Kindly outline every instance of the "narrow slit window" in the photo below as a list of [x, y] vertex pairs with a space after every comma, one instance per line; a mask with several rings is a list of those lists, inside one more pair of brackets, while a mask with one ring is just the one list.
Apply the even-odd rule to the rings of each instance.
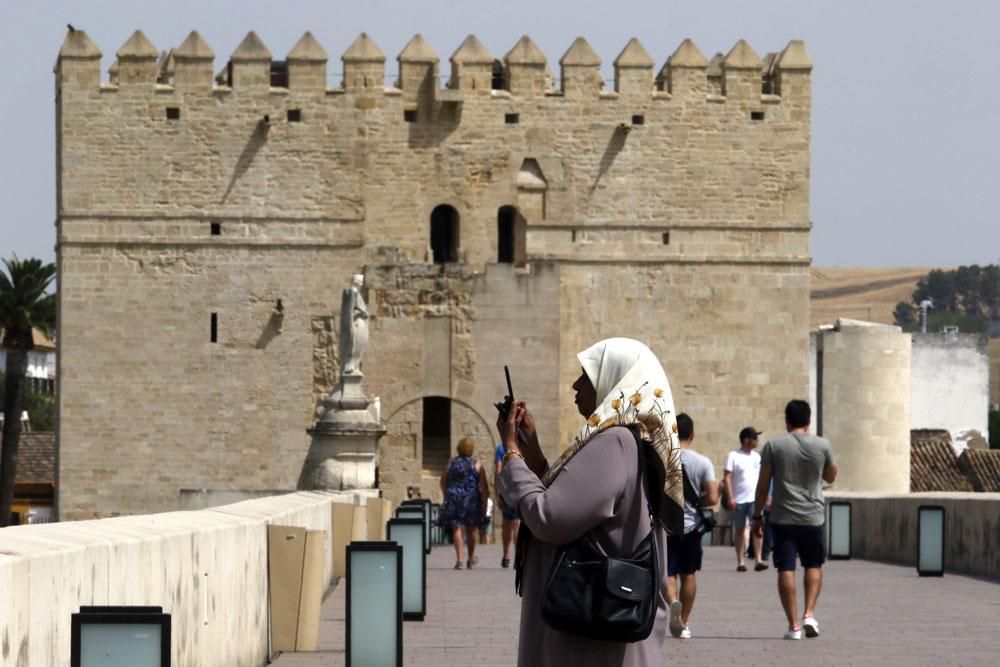
[[210, 234], [213, 236], [217, 236], [221, 235], [221, 223], [210, 223]]
[[645, 120], [644, 115], [633, 115], [631, 122], [633, 126], [640, 126], [644, 125]]
[[670, 232], [665, 230], [662, 234], [662, 244], [665, 245], [669, 245], [670, 241]]
[[287, 121], [291, 123], [293, 122], [297, 123], [302, 121], [302, 113], [300, 109], [289, 109], [287, 112]]
[[519, 113], [509, 113], [505, 115], [505, 124], [519, 124]]
[[751, 120], [757, 122], [764, 121], [765, 117], [764, 111], [752, 111], [750, 114]]
[[404, 116], [404, 121], [409, 123], [413, 123], [417, 121], [417, 110], [404, 110], [403, 114]]
[[166, 120], [180, 120], [180, 107], [166, 107]]
[[574, 228], [574, 230], [571, 230], [571, 242], [576, 242], [577, 238], [577, 232]]
[[210, 343], [218, 343], [218, 314], [213, 312], [210, 316]]

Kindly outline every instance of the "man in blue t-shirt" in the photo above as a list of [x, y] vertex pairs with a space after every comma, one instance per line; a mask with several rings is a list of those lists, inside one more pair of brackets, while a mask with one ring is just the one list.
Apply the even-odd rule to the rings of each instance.
[[[497, 490], [498, 504], [501, 510], [502, 522], [502, 555], [501, 566], [507, 569], [510, 565], [510, 559], [509, 554], [511, 545], [516, 535], [520, 525], [520, 521], [514, 509], [508, 507]], [[498, 490], [497, 481], [503, 467], [503, 459], [506, 453], [503, 443], [496, 445], [495, 460], [494, 488]]]
[[[753, 532], [760, 537], [763, 533], [763, 512], [773, 477], [773, 492], [770, 517], [773, 534], [773, 560], [779, 576], [779, 595], [790, 627], [783, 638], [794, 640], [800, 639], [804, 630], [806, 637], [816, 637], [820, 634], [814, 613], [822, 583], [822, 565], [825, 560], [825, 503], [822, 488], [822, 482], [833, 483], [837, 475], [831, 443], [827, 439], [808, 434], [812, 410], [807, 402], [793, 399], [787, 404], [785, 412], [787, 434], [768, 440], [763, 449], [753, 517]], [[797, 622], [795, 571], [796, 555], [804, 568], [805, 607], [801, 627]]]

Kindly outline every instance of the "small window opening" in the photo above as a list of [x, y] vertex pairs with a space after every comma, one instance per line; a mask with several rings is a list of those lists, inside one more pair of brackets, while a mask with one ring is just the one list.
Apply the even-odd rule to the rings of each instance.
[[288, 88], [289, 82], [288, 64], [287, 61], [271, 61], [270, 70], [270, 86], [278, 88]]
[[506, 72], [502, 61], [498, 60], [494, 60], [492, 69], [491, 88], [493, 90], [507, 90]]
[[515, 218], [516, 212], [513, 206], [503, 206], [498, 211], [497, 229], [498, 235], [498, 263], [514, 263], [514, 240]]
[[413, 123], [417, 121], [417, 112], [414, 108], [414, 110], [404, 110], [403, 114], [404, 118], [404, 122]]
[[574, 230], [571, 230], [571, 242], [576, 242], [577, 238], [577, 232], [574, 228]]
[[431, 212], [430, 239], [434, 263], [446, 263], [458, 261], [459, 219], [457, 211], [449, 205], [439, 205]]
[[422, 468], [435, 474], [440, 474], [447, 464], [451, 454], [451, 401], [448, 397], [430, 396], [423, 398], [422, 423]]
[[297, 123], [302, 121], [302, 113], [300, 109], [288, 109], [287, 112], [287, 122], [295, 122]]
[[633, 115], [631, 120], [632, 126], [640, 126], [644, 125], [644, 115]]
[[505, 124], [519, 124], [519, 113], [509, 113], [505, 115]]
[[180, 111], [179, 107], [166, 107], [166, 120], [180, 120]]
[[670, 241], [670, 231], [666, 231], [662, 233], [662, 244], [665, 245], [669, 245]]
[[221, 235], [221, 223], [210, 223], [210, 234], [214, 236]]
[[751, 120], [757, 122], [764, 121], [765, 117], [764, 111], [751, 111], [750, 116]]
[[218, 343], [218, 314], [213, 312], [210, 317], [210, 343]]

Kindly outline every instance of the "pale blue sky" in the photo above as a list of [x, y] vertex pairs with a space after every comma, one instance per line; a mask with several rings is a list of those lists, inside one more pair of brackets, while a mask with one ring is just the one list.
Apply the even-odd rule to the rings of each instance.
[[577, 35], [585, 36], [602, 58], [610, 82], [612, 61], [630, 37], [637, 35], [660, 65], [684, 37], [692, 37], [706, 55], [727, 51], [738, 38], [746, 38], [759, 54], [781, 49], [790, 38], [804, 38], [814, 61], [812, 184], [813, 255], [815, 265], [892, 266], [946, 266], [1000, 261], [1000, 231], [995, 200], [1000, 163], [1000, 38], [1000, 2], [961, 0], [736, 1], [525, 0], [325, 1], [91, 0], [87, 2], [0, 0], [0, 169], [0, 255], [54, 259], [54, 116], [52, 67], [69, 22], [86, 31], [105, 54], [104, 70], [134, 29], [141, 28], [159, 49], [178, 45], [192, 28], [199, 30], [215, 52], [218, 69], [249, 29], [256, 30], [277, 58], [287, 53], [304, 31], [311, 30], [331, 55], [331, 71], [339, 71], [339, 56], [360, 31], [367, 31], [389, 56], [388, 70], [412, 33], [421, 32], [445, 60], [468, 33], [475, 33], [495, 56], [503, 55], [524, 32], [531, 36], [554, 64]]

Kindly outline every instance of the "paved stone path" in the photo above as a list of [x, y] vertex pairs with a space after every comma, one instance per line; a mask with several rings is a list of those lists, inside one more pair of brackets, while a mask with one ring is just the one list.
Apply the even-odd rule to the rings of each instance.
[[[881, 665], [1000, 665], [1000, 582], [953, 575], [938, 578], [918, 578], [914, 568], [862, 561], [839, 561], [826, 564], [824, 586], [817, 613], [823, 635], [815, 640], [781, 641], [785, 626], [777, 595], [774, 571], [737, 573], [731, 548], [708, 547], [691, 625], [694, 638], [686, 642], [668, 637], [663, 647], [664, 665]], [[423, 622], [404, 622], [405, 665], [515, 665], [519, 600], [513, 593], [513, 571], [500, 569], [497, 546], [480, 547], [480, 566], [471, 570], [453, 571], [454, 551], [450, 546], [435, 547], [428, 561], [428, 614]], [[344, 665], [344, 587], [337, 586], [323, 604], [319, 652], [281, 655], [274, 664], [282, 667]]]

